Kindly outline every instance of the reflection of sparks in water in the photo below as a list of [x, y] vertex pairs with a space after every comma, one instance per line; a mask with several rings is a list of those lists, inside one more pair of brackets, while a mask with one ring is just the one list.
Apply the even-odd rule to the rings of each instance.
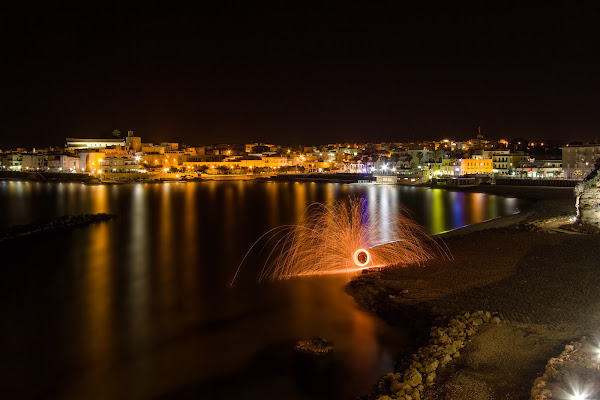
[[[274, 228], [262, 235], [253, 245], [246, 254], [234, 276], [232, 284], [247, 256], [259, 243], [264, 242], [263, 249], [270, 249], [259, 278], [284, 279], [296, 276], [319, 275], [356, 272], [361, 270], [398, 265], [420, 264], [433, 257], [432, 249], [437, 248], [442, 254], [446, 254], [445, 250], [430, 237], [421, 226], [402, 213], [398, 219], [387, 221], [379, 221], [380, 216], [366, 213], [366, 202], [362, 199], [351, 198], [348, 204], [339, 201], [329, 205], [314, 203], [309, 206], [297, 225], [285, 225]], [[381, 237], [388, 239], [382, 244]]]

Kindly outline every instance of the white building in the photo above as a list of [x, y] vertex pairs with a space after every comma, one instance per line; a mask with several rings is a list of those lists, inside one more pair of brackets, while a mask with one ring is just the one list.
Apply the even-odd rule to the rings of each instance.
[[33, 154], [22, 154], [22, 170], [35, 170], [33, 171], [42, 170], [45, 166], [45, 158], [43, 154], [31, 153]]
[[55, 155], [51, 156], [48, 156], [47, 165], [47, 170], [51, 172], [74, 173], [79, 172], [79, 157], [75, 157], [67, 155]]
[[116, 172], [122, 173], [125, 172], [139, 172], [139, 158], [119, 157], [104, 157], [101, 162], [101, 168], [103, 173]]
[[22, 167], [22, 155], [18, 153], [11, 153], [7, 154], [4, 154], [1, 158], [2, 169], [6, 170], [17, 171], [21, 171]]

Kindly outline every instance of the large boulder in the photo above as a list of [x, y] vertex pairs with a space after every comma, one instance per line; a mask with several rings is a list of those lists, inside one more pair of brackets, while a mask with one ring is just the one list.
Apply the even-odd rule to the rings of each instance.
[[579, 212], [581, 223], [600, 226], [600, 187], [596, 186], [597, 187], [588, 187], [583, 190], [579, 198]]

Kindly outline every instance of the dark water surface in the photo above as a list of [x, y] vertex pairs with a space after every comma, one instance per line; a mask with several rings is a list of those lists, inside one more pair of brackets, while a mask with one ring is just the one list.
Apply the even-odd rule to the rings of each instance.
[[[116, 220], [62, 232], [19, 239], [0, 244], [2, 278], [0, 282], [0, 398], [53, 397], [80, 399], [136, 398], [285, 399], [350, 398], [366, 391], [380, 375], [392, 369], [397, 350], [410, 339], [408, 329], [390, 327], [372, 316], [357, 309], [352, 298], [343, 292], [349, 276], [299, 278], [282, 282], [255, 282], [261, 266], [258, 258], [249, 260], [234, 287], [228, 285], [244, 253], [261, 234], [275, 226], [296, 222], [311, 201], [329, 202], [354, 196], [367, 198], [369, 210], [379, 210], [384, 220], [395, 217], [404, 206], [433, 234], [518, 211], [518, 201], [489, 195], [410, 187], [334, 184], [254, 182], [215, 182], [89, 186], [73, 183], [47, 183], [0, 181], [0, 228], [71, 214], [107, 212], [119, 215]], [[335, 341], [334, 355], [316, 363], [296, 356], [289, 350], [294, 340], [319, 335]]]

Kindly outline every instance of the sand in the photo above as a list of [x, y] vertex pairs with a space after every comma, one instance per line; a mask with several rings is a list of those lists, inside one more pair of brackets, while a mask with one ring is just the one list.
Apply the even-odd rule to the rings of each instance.
[[558, 355], [567, 343], [584, 335], [600, 333], [600, 235], [566, 234], [543, 229], [533, 231], [523, 228], [526, 223], [574, 214], [574, 202], [571, 190], [557, 188], [489, 187], [477, 189], [497, 194], [530, 199], [531, 206], [520, 215], [496, 220], [448, 233], [443, 239], [454, 258], [450, 260], [438, 258], [421, 267], [415, 266], [391, 269], [362, 276], [349, 284], [348, 290], [361, 306], [374, 312], [389, 323], [398, 325], [418, 321], [415, 327], [417, 337], [437, 315], [453, 315], [462, 310], [488, 310], [502, 313], [506, 322], [499, 326], [487, 326], [474, 336], [461, 353], [461, 357], [439, 372], [435, 385], [424, 394], [431, 399], [529, 399], [533, 380], [541, 375], [549, 358]]

